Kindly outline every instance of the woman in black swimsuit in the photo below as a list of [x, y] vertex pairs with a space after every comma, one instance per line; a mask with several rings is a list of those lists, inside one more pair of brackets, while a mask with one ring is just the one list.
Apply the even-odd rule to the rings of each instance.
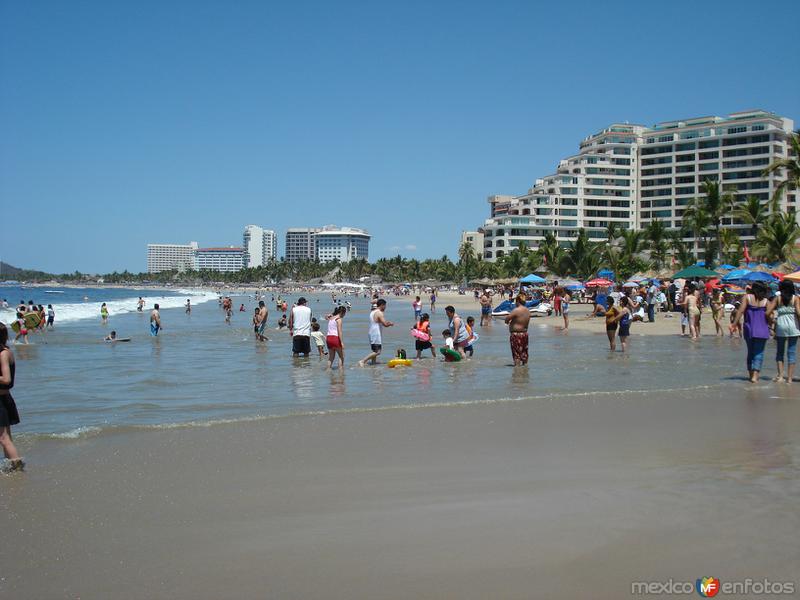
[[9, 390], [13, 389], [15, 373], [15, 362], [12, 351], [6, 346], [8, 339], [8, 331], [5, 325], [0, 322], [0, 445], [3, 449], [4, 455], [8, 462], [3, 468], [4, 473], [23, 469], [24, 465], [13, 443], [11, 431], [11, 426], [20, 423], [18, 411]]

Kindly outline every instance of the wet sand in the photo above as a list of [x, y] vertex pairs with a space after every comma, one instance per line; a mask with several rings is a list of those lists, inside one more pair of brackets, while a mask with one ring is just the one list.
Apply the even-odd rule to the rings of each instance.
[[[798, 495], [800, 491], [800, 386], [748, 385], [734, 381], [691, 392], [589, 394], [459, 406], [396, 409], [271, 419], [206, 427], [119, 431], [75, 441], [39, 440], [27, 452], [36, 458], [26, 474], [0, 478], [1, 598], [626, 598], [632, 581], [686, 580], [709, 575], [728, 581], [747, 577], [792, 580], [800, 563]], [[526, 378], [525, 374], [508, 368], [508, 377]]]

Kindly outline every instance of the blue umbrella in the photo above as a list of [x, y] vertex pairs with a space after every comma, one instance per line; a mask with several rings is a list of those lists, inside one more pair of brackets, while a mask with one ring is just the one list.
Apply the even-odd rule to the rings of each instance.
[[774, 282], [776, 278], [770, 274], [765, 272], [758, 271], [754, 271], [740, 278], [741, 281], [752, 282], [758, 281], [767, 282]]
[[737, 267], [733, 265], [727, 264], [723, 264], [719, 266], [721, 269], [732, 270], [736, 269]]
[[732, 271], [723, 277], [722, 280], [724, 282], [736, 281], [740, 280], [745, 276], [752, 272], [748, 269], [737, 269]]
[[529, 274], [520, 280], [521, 283], [544, 283], [546, 280], [543, 278], [534, 274]]

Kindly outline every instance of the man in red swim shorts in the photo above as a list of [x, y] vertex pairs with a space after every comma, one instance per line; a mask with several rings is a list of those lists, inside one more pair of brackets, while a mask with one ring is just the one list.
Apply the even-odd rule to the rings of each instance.
[[509, 325], [511, 351], [515, 367], [527, 365], [528, 359], [528, 348], [529, 342], [528, 333], [528, 329], [530, 318], [530, 310], [525, 306], [526, 298], [525, 294], [519, 293], [516, 298], [516, 306], [505, 319], [505, 323]]

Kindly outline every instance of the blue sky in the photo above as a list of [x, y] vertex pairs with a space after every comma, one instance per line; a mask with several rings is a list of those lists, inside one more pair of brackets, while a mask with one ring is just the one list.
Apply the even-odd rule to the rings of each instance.
[[476, 228], [487, 216], [486, 196], [495, 193], [523, 194], [536, 178], [552, 172], [559, 159], [575, 152], [580, 139], [616, 120], [650, 125], [663, 120], [764, 108], [800, 121], [800, 51], [794, 40], [800, 16], [799, 2], [402, 2], [145, 2], [0, 2], [0, 194], [4, 211], [0, 258], [14, 265], [51, 271], [145, 270], [146, 243], [199, 241], [201, 245], [240, 244], [243, 226], [251, 222], [280, 231], [288, 227], [333, 223], [367, 228], [372, 234], [371, 259], [399, 253], [420, 258], [456, 254], [460, 230]]

